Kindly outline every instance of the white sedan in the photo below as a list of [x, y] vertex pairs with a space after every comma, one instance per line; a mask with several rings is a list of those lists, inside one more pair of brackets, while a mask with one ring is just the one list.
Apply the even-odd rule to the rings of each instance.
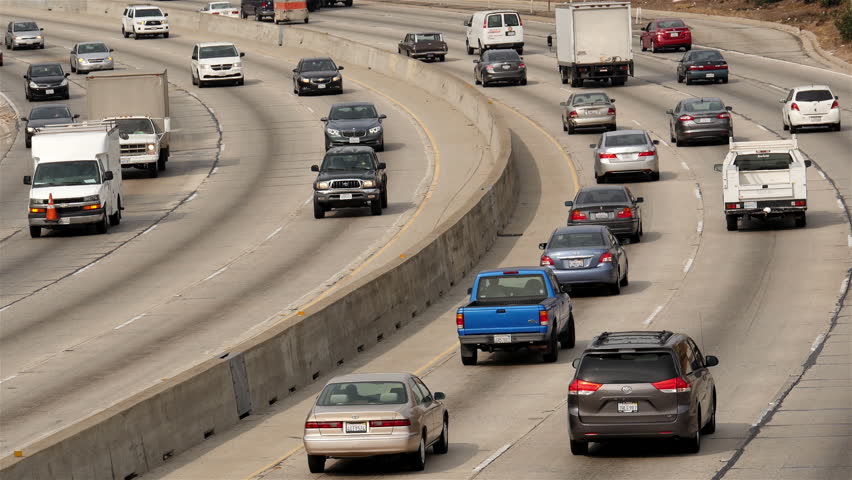
[[240, 15], [240, 8], [232, 6], [230, 2], [211, 2], [199, 11], [203, 13], [238, 18]]
[[816, 85], [791, 88], [786, 98], [781, 99], [782, 109], [782, 121], [784, 130], [788, 130], [792, 133], [797, 133], [802, 127], [828, 127], [833, 130], [840, 131], [841, 123], [838, 99], [827, 86]]

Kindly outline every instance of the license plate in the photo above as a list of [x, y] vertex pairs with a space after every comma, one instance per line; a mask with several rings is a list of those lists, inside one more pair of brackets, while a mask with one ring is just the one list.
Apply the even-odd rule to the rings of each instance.
[[608, 72], [608, 68], [600, 68], [599, 71], [602, 72]]
[[349, 139], [349, 143], [355, 144], [360, 143], [360, 138], [358, 137], [350, 137]]
[[513, 31], [510, 31], [506, 32], [506, 35], [509, 36], [514, 36], [515, 34], [515, 32]]
[[430, 53], [428, 55], [427, 53], [427, 58], [433, 58], [434, 56], [434, 54]]
[[700, 118], [695, 121], [698, 123], [710, 123], [712, 122], [712, 118]]
[[584, 261], [581, 259], [569, 259], [569, 263], [568, 264], [569, 268], [582, 268], [584, 265]]
[[45, 90], [45, 93], [48, 94], [54, 94], [54, 89], [49, 89]]
[[503, 344], [512, 342], [512, 335], [506, 334], [508, 335], [494, 335], [494, 343], [503, 343]]
[[70, 218], [59, 218], [58, 224], [63, 224], [65, 225], [70, 224]]
[[744, 208], [749, 209], [753, 209], [757, 208], [757, 204], [756, 201], [748, 201], [744, 202]]
[[707, 73], [706, 76], [706, 78], [714, 78], [715, 76], [715, 74], [711, 73]]
[[598, 219], [605, 219], [609, 218], [609, 214], [607, 213], [604, 212], [600, 213], [595, 213], [595, 218]]
[[352, 200], [353, 196], [354, 195], [350, 193], [346, 193], [344, 194], [340, 194], [340, 200]]
[[822, 118], [821, 116], [813, 116], [808, 119], [812, 122], [819, 122], [823, 119]]
[[508, 70], [510, 67], [510, 65], [502, 65], [502, 67], [504, 70]]
[[678, 37], [679, 35], [679, 33], [677, 32], [670, 32], [670, 36], [673, 37]]
[[318, 84], [317, 87], [319, 89], [324, 89], [326, 88], [326, 84]]
[[367, 433], [367, 427], [366, 423], [347, 423], [345, 428], [346, 433]]
[[617, 406], [619, 413], [633, 413], [638, 412], [638, 402], [619, 402]]

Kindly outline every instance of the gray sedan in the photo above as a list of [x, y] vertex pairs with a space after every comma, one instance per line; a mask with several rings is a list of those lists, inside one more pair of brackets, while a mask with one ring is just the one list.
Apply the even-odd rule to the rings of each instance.
[[597, 186], [583, 187], [576, 195], [574, 201], [566, 201], [565, 205], [571, 208], [567, 222], [567, 226], [578, 225], [600, 225], [607, 226], [615, 235], [626, 236], [634, 243], [639, 242], [643, 234], [642, 215], [639, 205], [644, 201], [643, 197], [634, 197], [631, 191], [626, 186], [618, 185], [611, 186]]
[[575, 128], [603, 128], [609, 131], [616, 131], [616, 110], [614, 105], [615, 99], [610, 98], [605, 92], [590, 92], [588, 93], [575, 93], [570, 95], [567, 101], [559, 103], [564, 107], [562, 115], [563, 130], [571, 134], [575, 133]]
[[621, 287], [629, 285], [627, 255], [620, 243], [606, 226], [600, 225], [562, 227], [553, 232], [548, 242], [538, 245], [544, 252], [541, 257], [540, 264], [551, 268], [561, 286], [606, 286], [613, 295], [620, 295]]
[[496, 49], [494, 50], [486, 50], [481, 53], [480, 59], [472, 60], [475, 65], [474, 72], [474, 80], [477, 85], [481, 84], [484, 88], [499, 82], [523, 85], [527, 85], [527, 74], [525, 64], [523, 60], [515, 50], [509, 49]]
[[335, 146], [358, 145], [369, 145], [376, 151], [384, 151], [384, 134], [382, 122], [387, 116], [383, 114], [378, 114], [374, 104], [366, 102], [349, 102], [332, 105], [329, 115], [320, 119], [324, 123], [325, 149], [327, 150]]
[[726, 106], [720, 98], [706, 98], [691, 98], [683, 100], [672, 110], [668, 110], [671, 141], [676, 142], [678, 146], [684, 146], [689, 142], [704, 140], [715, 140], [727, 142], [729, 137], [733, 137], [733, 125], [730, 113], [732, 107]]
[[4, 39], [5, 48], [14, 50], [23, 47], [33, 47], [43, 49], [45, 48], [45, 40], [42, 31], [44, 29], [37, 26], [36, 22], [29, 20], [13, 21], [8, 23]]
[[96, 70], [114, 70], [114, 60], [111, 54], [114, 50], [110, 48], [103, 42], [82, 42], [74, 45], [70, 52], [70, 70], [79, 74], [87, 73]]
[[640, 130], [621, 130], [603, 133], [598, 144], [590, 144], [590, 148], [594, 150], [593, 154], [595, 177], [597, 184], [605, 183], [609, 177], [617, 175], [645, 175], [653, 181], [659, 180], [660, 176], [659, 162], [657, 148], [659, 141], [651, 139], [647, 132]]

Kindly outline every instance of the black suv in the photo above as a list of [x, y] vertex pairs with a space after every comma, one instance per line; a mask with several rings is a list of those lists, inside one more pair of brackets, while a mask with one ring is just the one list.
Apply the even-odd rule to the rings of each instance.
[[597, 336], [574, 363], [576, 374], [568, 389], [568, 421], [571, 451], [575, 455], [587, 455], [589, 443], [621, 438], [677, 438], [683, 441], [686, 452], [695, 453], [700, 450], [700, 436], [715, 432], [717, 406], [715, 384], [708, 368], [719, 364], [716, 357], [703, 355], [693, 340], [688, 335], [666, 331], [631, 331], [627, 332], [604, 332]]
[[244, 19], [250, 17], [254, 17], [256, 21], [262, 21], [265, 19], [273, 20], [274, 16], [274, 0], [241, 0], [241, 11], [240, 16]]
[[387, 207], [387, 177], [385, 173], [386, 163], [379, 162], [373, 149], [367, 146], [351, 146], [330, 148], [326, 153], [321, 166], [313, 165], [311, 170], [319, 173], [314, 184], [314, 216], [318, 219], [323, 218], [328, 210], [339, 208], [347, 208], [370, 207], [372, 215], [382, 215], [382, 209]]

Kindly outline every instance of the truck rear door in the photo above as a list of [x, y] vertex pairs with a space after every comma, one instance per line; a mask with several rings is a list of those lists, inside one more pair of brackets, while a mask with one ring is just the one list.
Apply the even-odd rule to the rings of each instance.
[[[744, 201], [755, 199], [776, 199], [793, 197], [793, 184], [790, 177], [790, 166], [793, 162], [792, 156], [786, 152], [758, 151], [754, 153], [739, 154], [733, 162], [736, 169], [736, 183], [739, 187], [739, 199]], [[735, 180], [729, 177], [729, 181]]]

